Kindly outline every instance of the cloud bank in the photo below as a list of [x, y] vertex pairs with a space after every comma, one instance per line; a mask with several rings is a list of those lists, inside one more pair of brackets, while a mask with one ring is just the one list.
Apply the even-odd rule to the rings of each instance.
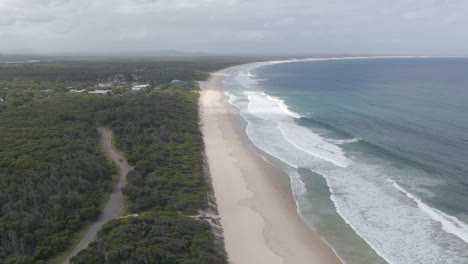
[[468, 54], [466, 27], [468, 23], [468, 1], [450, 0], [379, 0], [288, 0], [97, 0], [0, 0], [0, 51], [26, 50], [52, 52], [88, 51], [100, 52], [162, 50], [201, 51], [215, 53], [354, 53], [377, 54]]

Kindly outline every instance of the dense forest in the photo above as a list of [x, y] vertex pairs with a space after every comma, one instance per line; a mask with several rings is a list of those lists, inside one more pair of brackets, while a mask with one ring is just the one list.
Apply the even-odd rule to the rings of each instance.
[[46, 260], [69, 247], [72, 234], [81, 228], [85, 222], [92, 221], [98, 216], [101, 203], [110, 186], [114, 169], [99, 148], [99, 138], [95, 125], [93, 113], [116, 105], [108, 98], [85, 95], [68, 95], [47, 99], [37, 100], [22, 107], [10, 107], [0, 113], [0, 206], [0, 263], [31, 263], [36, 260]]
[[[70, 248], [73, 240], [86, 225], [96, 219], [112, 185], [112, 179], [115, 169], [101, 150], [96, 125], [100, 123], [113, 131], [115, 145], [135, 168], [127, 176], [128, 184], [124, 191], [129, 217], [113, 220], [100, 231], [97, 240], [73, 259], [71, 263], [227, 263], [222, 241], [214, 230], [218, 228], [205, 221], [209, 217], [193, 217], [199, 213], [213, 208], [209, 193], [210, 186], [204, 171], [203, 143], [199, 128], [198, 111], [198, 86], [192, 81], [205, 78], [208, 71], [238, 63], [240, 61], [208, 59], [199, 61], [174, 59], [165, 61], [89, 62], [57, 62], [26, 64], [0, 65], [0, 263], [15, 264], [46, 263]], [[138, 93], [109, 96], [70, 93], [66, 87], [83, 87], [121, 74], [140, 78], [141, 82], [154, 82], [159, 84], [157, 88]], [[169, 84], [174, 79], [185, 80], [179, 84]]]
[[11, 81], [19, 79], [41, 81], [76, 82], [81, 82], [110, 79], [117, 75], [123, 75], [129, 81], [133, 81], [134, 76], [139, 76], [144, 81], [148, 82], [152, 81], [158, 84], [163, 84], [175, 79], [184, 81], [201, 80], [205, 79], [208, 72], [238, 64], [250, 62], [253, 59], [231, 58], [181, 58], [159, 59], [108, 60], [102, 61], [52, 61], [40, 63], [0, 64], [0, 80]]
[[72, 259], [70, 263], [81, 264], [121, 263], [144, 264], [217, 264], [227, 263], [223, 246], [216, 241], [209, 224], [204, 221], [196, 220], [187, 217], [177, 216], [169, 216], [162, 214], [145, 213], [142, 217], [132, 217], [111, 221], [101, 229], [98, 239]]
[[100, 231], [98, 240], [71, 261], [76, 264], [87, 263], [204, 263], [222, 264], [226, 262], [222, 241], [217, 240], [208, 222], [191, 218], [184, 215], [195, 215], [199, 211], [208, 209], [209, 201], [208, 197], [209, 183], [203, 167], [203, 143], [198, 124], [198, 93], [193, 92], [196, 88], [195, 84], [188, 84], [184, 87], [176, 87], [130, 98], [124, 104], [113, 110], [101, 113], [100, 120], [112, 129], [116, 138], [116, 145], [136, 167], [127, 175], [128, 185], [124, 191], [128, 202], [128, 212], [141, 216], [111, 221]]
[[132, 213], [153, 208], [161, 210], [189, 210], [194, 211], [204, 208], [206, 199], [206, 186], [204, 182], [202, 160], [203, 143], [198, 127], [197, 94], [180, 92], [159, 92], [144, 96], [140, 96], [132, 98], [122, 106], [108, 113], [103, 122], [111, 128], [115, 136], [116, 147], [126, 154], [130, 163], [135, 164], [135, 170], [128, 175], [128, 187], [124, 190], [130, 202], [129, 212]]

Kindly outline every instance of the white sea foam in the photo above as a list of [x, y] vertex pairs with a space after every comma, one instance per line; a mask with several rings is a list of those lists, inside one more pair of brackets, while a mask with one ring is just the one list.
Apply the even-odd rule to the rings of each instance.
[[283, 100], [281, 99], [262, 94], [262, 92], [245, 92], [250, 102], [248, 106], [248, 109], [251, 114], [263, 119], [275, 122], [276, 128], [280, 131], [283, 138], [294, 147], [314, 157], [331, 162], [336, 165], [342, 167], [347, 167], [351, 161], [345, 157], [344, 152], [336, 145], [329, 143], [322, 137], [308, 129], [299, 125], [295, 124], [294, 119], [298, 117], [299, 115], [288, 110]]
[[414, 201], [420, 209], [434, 220], [440, 223], [445, 231], [454, 235], [458, 237], [468, 243], [468, 225], [460, 220], [456, 217], [446, 214], [443, 212], [426, 204], [418, 197], [412, 194], [398, 184], [394, 181], [390, 179], [386, 180], [389, 182], [398, 190]]
[[283, 99], [278, 98], [270, 96], [267, 95], [266, 97], [276, 103], [279, 108], [284, 112], [290, 116], [298, 119], [303, 117], [299, 114], [290, 110], [289, 111], [289, 106], [287, 105]]
[[[271, 100], [265, 92], [243, 91], [237, 93], [239, 97], [246, 97], [231, 103], [237, 104], [241, 114], [247, 121], [246, 134], [258, 148], [293, 168], [308, 168], [312, 171], [324, 176], [331, 192], [331, 197], [337, 212], [374, 251], [391, 264], [416, 263], [468, 263], [468, 245], [465, 239], [466, 224], [455, 218], [432, 208], [430, 213], [422, 208], [416, 200], [409, 201], [402, 195], [402, 191], [384, 183], [397, 172], [403, 174], [407, 172], [397, 168], [387, 169], [395, 165], [390, 162], [367, 157], [362, 153], [351, 152], [352, 160], [348, 156], [339, 145], [360, 141], [357, 139], [348, 139], [342, 140], [328, 139], [309, 129], [296, 124], [295, 118], [280, 108], [278, 101]], [[290, 174], [291, 184], [298, 207], [307, 207], [307, 199], [298, 199], [306, 194], [306, 187], [297, 172]]]
[[339, 145], [353, 143], [358, 142], [362, 139], [357, 138], [354, 138], [350, 139], [326, 139], [328, 142]]
[[435, 221], [415, 205], [401, 198], [400, 192], [386, 187], [383, 178], [386, 174], [385, 168], [380, 164], [367, 164], [362, 160], [343, 170], [338, 168], [334, 169], [311, 168], [311, 170], [324, 176], [332, 194], [331, 198], [335, 205], [338, 213], [374, 250], [378, 254], [388, 262], [397, 264], [404, 263], [467, 263], [468, 257], [468, 245], [440, 228], [440, 223]]
[[286, 148], [288, 147], [281, 144], [273, 144], [267, 145], [262, 139], [259, 135], [263, 135], [266, 138], [273, 139], [282, 138], [280, 131], [276, 128], [276, 124], [269, 122], [261, 126], [255, 125], [251, 122], [247, 122], [246, 133], [253, 143], [255, 145], [262, 150], [268, 154], [277, 158], [286, 164], [296, 169], [300, 167], [300, 155], [296, 155], [298, 154], [291, 150]]
[[286, 119], [291, 119], [291, 117], [288, 113], [283, 111], [279, 106], [277, 101], [268, 99], [268, 96], [256, 91], [247, 91], [243, 93], [248, 97], [250, 102], [248, 106], [249, 112], [261, 119], [268, 120], [278, 121]]
[[254, 103], [249, 104], [249, 110], [255, 115], [259, 117], [264, 119], [277, 120], [281, 120], [288, 117], [297, 118], [301, 118], [302, 116], [295, 112], [291, 111], [283, 99], [278, 98], [268, 95], [263, 92], [253, 91], [248, 91], [244, 92], [248, 97], [250, 101]]
[[342, 149], [336, 145], [331, 144], [315, 133], [311, 130], [293, 123], [285, 122], [278, 122], [278, 126], [284, 138], [296, 148], [313, 156], [323, 160], [328, 161], [340, 167], [347, 168], [351, 162], [345, 155]]
[[243, 67], [237, 68], [233, 71], [234, 76], [234, 80], [238, 82], [245, 89], [251, 89], [256, 87], [258, 83], [254, 75], [250, 73], [250, 70], [254, 69], [258, 67], [258, 65], [254, 63]]
[[238, 108], [240, 108], [235, 102], [237, 99], [238, 101], [238, 96], [237, 96], [233, 94], [229, 93], [229, 91], [226, 91], [225, 94], [226, 95], [228, 96], [228, 100], [227, 101], [232, 105]]

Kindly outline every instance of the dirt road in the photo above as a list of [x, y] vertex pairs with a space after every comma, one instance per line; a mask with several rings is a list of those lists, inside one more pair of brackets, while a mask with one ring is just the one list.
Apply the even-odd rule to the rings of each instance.
[[96, 236], [101, 227], [110, 220], [116, 218], [123, 208], [123, 199], [122, 190], [126, 184], [126, 175], [132, 168], [120, 154], [116, 150], [112, 145], [111, 136], [111, 132], [103, 127], [99, 127], [98, 130], [101, 137], [101, 144], [103, 149], [106, 153], [113, 161], [117, 166], [119, 170], [119, 179], [113, 191], [110, 196], [108, 201], [96, 222], [89, 228], [84, 236], [77, 246], [75, 247], [62, 263], [64, 264], [68, 264], [70, 259], [83, 249], [87, 247], [89, 243], [96, 239]]

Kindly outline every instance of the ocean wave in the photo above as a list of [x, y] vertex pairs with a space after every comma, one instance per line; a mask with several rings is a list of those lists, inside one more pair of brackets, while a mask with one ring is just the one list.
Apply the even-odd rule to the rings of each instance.
[[288, 117], [296, 118], [297, 119], [303, 117], [297, 113], [290, 110], [288, 106], [283, 99], [267, 95], [264, 91], [260, 92], [256, 91], [245, 91], [244, 93], [248, 97], [251, 104], [249, 104], [249, 110], [255, 115], [259, 117], [264, 119], [275, 120], [282, 120]]
[[[359, 236], [364, 239], [375, 252], [389, 263], [393, 264], [410, 263], [429, 263], [433, 264], [444, 263], [456, 264], [467, 263], [467, 253], [468, 245], [454, 237], [447, 236], [446, 231], [441, 229], [438, 222], [436, 222], [424, 212], [418, 210], [416, 206], [404, 201], [395, 193], [388, 189], [377, 180], [361, 176], [375, 177], [382, 173], [380, 166], [371, 167], [372, 165], [359, 164], [357, 167], [349, 168], [347, 172], [340, 170], [323, 170], [311, 167], [311, 170], [324, 176], [331, 193], [331, 199], [335, 205], [336, 211], [347, 224], [352, 227]], [[363, 168], [370, 171], [365, 172]]]
[[441, 211], [430, 206], [426, 204], [418, 197], [412, 194], [402, 187], [397, 183], [391, 179], [386, 180], [391, 183], [396, 189], [403, 193], [409, 198], [413, 200], [421, 210], [435, 221], [441, 223], [442, 227], [445, 231], [454, 235], [458, 237], [468, 243], [468, 225], [460, 220], [456, 217], [446, 214]]
[[[279, 135], [295, 148], [314, 157], [330, 162], [341, 167], [346, 167], [352, 162], [346, 158], [341, 148], [334, 144], [330, 143], [322, 137], [310, 130], [295, 123], [293, 119], [301, 117], [297, 114], [288, 110], [284, 100], [267, 95], [263, 92], [244, 92], [247, 96], [249, 100], [248, 109], [250, 113], [259, 118], [274, 122], [277, 129], [282, 133]], [[296, 162], [293, 166], [297, 167], [300, 163]], [[290, 164], [294, 162], [289, 161]]]
[[345, 155], [343, 150], [339, 147], [337, 145], [331, 144], [322, 137], [314, 133], [311, 130], [293, 123], [283, 122], [278, 122], [278, 127], [285, 139], [290, 143], [297, 149], [309, 154], [320, 159], [333, 163], [337, 166], [345, 168], [349, 166], [351, 162]]
[[270, 96], [267, 96], [267, 98], [277, 103], [279, 108], [284, 112], [290, 116], [297, 119], [302, 118], [303, 116], [295, 112], [290, 110], [288, 105], [287, 105], [283, 99], [278, 98]]

